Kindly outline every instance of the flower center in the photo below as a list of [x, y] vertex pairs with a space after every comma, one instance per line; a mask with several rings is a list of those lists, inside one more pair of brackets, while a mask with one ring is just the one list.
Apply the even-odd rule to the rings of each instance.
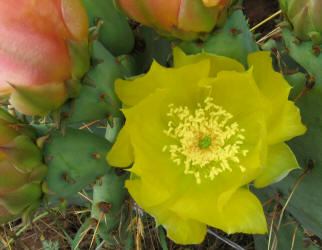
[[168, 129], [164, 131], [166, 135], [174, 139], [175, 143], [170, 145], [165, 145], [163, 151], [169, 152], [171, 160], [178, 165], [185, 164], [184, 174], [192, 174], [195, 176], [197, 183], [201, 183], [201, 178], [213, 179], [222, 172], [227, 170], [230, 171], [237, 167], [244, 173], [245, 169], [240, 163], [240, 157], [245, 156], [248, 151], [241, 148], [244, 143], [245, 137], [243, 136], [244, 130], [240, 128], [238, 122], [232, 122], [233, 115], [226, 111], [221, 107], [214, 104], [213, 98], [207, 97], [202, 104], [198, 103], [196, 108], [193, 113], [187, 106], [181, 106], [177, 107], [172, 104], [168, 105], [170, 110], [167, 115], [170, 119], [168, 125]]
[[212, 143], [211, 137], [207, 136], [205, 136], [200, 142], [199, 144], [201, 149], [205, 149], [210, 147], [211, 145], [211, 141]]

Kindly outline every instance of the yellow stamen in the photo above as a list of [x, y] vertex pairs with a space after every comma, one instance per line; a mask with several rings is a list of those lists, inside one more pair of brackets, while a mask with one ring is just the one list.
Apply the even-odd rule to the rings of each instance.
[[231, 122], [233, 115], [226, 111], [221, 107], [214, 104], [213, 98], [207, 97], [202, 106], [199, 102], [193, 114], [187, 106], [182, 106], [176, 107], [172, 104], [168, 106], [170, 110], [167, 115], [170, 119], [168, 124], [168, 128], [164, 133], [168, 136], [176, 140], [177, 144], [167, 145], [163, 147], [163, 152], [169, 152], [171, 160], [178, 165], [184, 164], [185, 168], [184, 173], [194, 175], [196, 179], [197, 183], [201, 183], [201, 178], [207, 178], [212, 180], [223, 171], [232, 171], [235, 165], [243, 172], [247, 169], [240, 165], [240, 157], [246, 156], [247, 150], [241, 148], [244, 142], [245, 138], [243, 134], [244, 130], [240, 128], [236, 122]]

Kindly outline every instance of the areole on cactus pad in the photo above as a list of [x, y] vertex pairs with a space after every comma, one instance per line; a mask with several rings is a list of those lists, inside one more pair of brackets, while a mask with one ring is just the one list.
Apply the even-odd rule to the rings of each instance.
[[80, 0], [18, 0], [16, 1], [0, 1], [0, 68], [0, 96], [10, 98], [10, 103], [21, 112], [28, 115], [43, 115], [59, 107], [68, 97], [72, 97], [78, 94], [80, 86], [79, 80], [87, 71], [89, 67], [88, 36], [88, 23], [86, 11]]
[[119, 9], [135, 20], [141, 23], [154, 28], [161, 34], [168, 37], [179, 38], [185, 40], [194, 40], [201, 37], [210, 32], [217, 26], [222, 26], [226, 18], [228, 9], [236, 0], [156, 0], [114, 0]]

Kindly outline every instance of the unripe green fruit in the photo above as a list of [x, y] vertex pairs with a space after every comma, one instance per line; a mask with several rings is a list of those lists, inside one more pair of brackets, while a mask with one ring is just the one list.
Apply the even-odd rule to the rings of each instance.
[[43, 180], [47, 172], [47, 167], [42, 162], [41, 152], [35, 143], [35, 133], [29, 125], [20, 123], [18, 120], [13, 117], [4, 109], [0, 109], [0, 195], [0, 223], [4, 223], [21, 216], [25, 219], [27, 219], [31, 212], [40, 205], [43, 193], [42, 190], [42, 186]]
[[318, 44], [322, 43], [322, 17], [321, 13], [322, 9], [322, 1], [318, 0], [279, 0], [282, 11], [285, 13], [288, 19], [291, 23], [298, 38], [305, 40], [311, 40], [315, 43]]

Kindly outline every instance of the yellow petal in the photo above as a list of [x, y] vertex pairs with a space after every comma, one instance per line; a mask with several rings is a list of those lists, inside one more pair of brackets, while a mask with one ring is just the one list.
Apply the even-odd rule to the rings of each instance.
[[194, 64], [198, 62], [206, 59], [210, 60], [211, 65], [209, 77], [214, 77], [221, 71], [234, 71], [241, 72], [245, 71], [244, 67], [242, 64], [235, 60], [227, 57], [214, 55], [209, 53], [203, 52], [199, 54], [195, 55], [186, 55], [180, 48], [176, 47], [173, 50], [174, 63], [174, 67], [177, 68], [187, 65], [192, 64]]
[[230, 200], [225, 206], [221, 215], [216, 224], [218, 225], [217, 227], [221, 229], [230, 234], [232, 233], [241, 232], [251, 234], [263, 234], [267, 232], [267, 224], [266, 220], [262, 206], [260, 202], [255, 195], [251, 193], [248, 189], [241, 188], [232, 195]]
[[267, 126], [268, 128], [268, 144], [272, 145], [274, 144], [283, 142], [305, 133], [307, 129], [302, 123], [299, 109], [296, 106], [292, 101], [286, 101], [283, 106], [279, 107], [279, 110], [274, 113], [271, 117], [271, 122], [269, 122]]
[[253, 112], [264, 111], [264, 104], [261, 97], [260, 93], [253, 79], [251, 70], [241, 73], [237, 72], [229, 71], [231, 72], [226, 71], [220, 72], [216, 78], [212, 78], [208, 79], [207, 85], [212, 89], [211, 95], [214, 99], [215, 104], [222, 106], [225, 110], [232, 114], [236, 119], [243, 116]]
[[267, 230], [267, 225], [262, 206], [258, 199], [246, 188], [241, 188], [231, 195], [229, 201], [219, 210], [216, 197], [218, 194], [214, 191], [211, 196], [209, 190], [206, 195], [199, 193], [186, 195], [178, 200], [175, 204], [170, 207], [171, 210], [183, 216], [203, 222], [209, 225], [220, 229], [230, 234], [233, 233], [242, 232], [252, 234], [264, 234]]
[[266, 98], [270, 101], [272, 105], [276, 105], [277, 106], [286, 101], [287, 101], [288, 97], [291, 87], [288, 83], [284, 78], [283, 75], [275, 71], [272, 66], [272, 59], [269, 52], [265, 52], [259, 51], [261, 52], [254, 52], [248, 56], [248, 65], [253, 67], [253, 75], [258, 86], [261, 91]]
[[151, 214], [154, 214], [158, 224], [162, 224], [167, 231], [167, 236], [172, 240], [178, 244], [184, 244], [182, 245], [191, 244], [198, 244], [202, 243], [207, 233], [207, 228], [206, 224], [188, 218], [184, 218], [175, 213], [174, 213], [167, 209], [163, 210], [158, 208], [150, 209]]
[[300, 115], [298, 110], [293, 103], [288, 101], [289, 92], [291, 88], [287, 81], [284, 79], [282, 74], [275, 72], [272, 66], [272, 60], [269, 52], [256, 52], [249, 55], [248, 60], [249, 65], [253, 67], [253, 74], [256, 82], [261, 92], [266, 99], [270, 106], [269, 110], [267, 110], [268, 134], [269, 144], [273, 144], [285, 141], [299, 135], [304, 134], [306, 130], [301, 121]]
[[148, 73], [142, 76], [140, 76], [131, 81], [127, 81], [119, 79], [115, 81], [115, 90], [117, 94], [123, 103], [124, 104], [130, 106], [136, 105], [139, 102], [157, 89], [170, 88], [174, 88], [179, 90], [186, 87], [186, 86], [193, 85], [197, 86], [199, 80], [208, 76], [210, 68], [210, 64], [209, 60], [202, 60], [195, 64], [187, 65], [183, 67], [176, 69], [170, 68], [166, 68], [160, 65], [154, 61]]
[[170, 190], [169, 190], [162, 188], [151, 180], [152, 179], [147, 179], [147, 181], [143, 181], [141, 178], [137, 177], [132, 177], [137, 175], [133, 174], [132, 173], [131, 178], [131, 179], [126, 181], [125, 186], [128, 190], [132, 197], [139, 205], [145, 209], [151, 207], [159, 205], [167, 200], [171, 197]]
[[258, 175], [259, 171], [260, 173], [262, 163], [266, 160], [267, 154], [267, 132], [266, 124], [264, 118], [264, 114], [261, 112], [255, 112], [243, 117], [237, 121], [241, 128], [245, 129], [244, 135], [245, 137], [244, 143], [241, 148], [248, 151], [245, 157], [241, 157], [240, 165], [244, 167], [246, 171], [240, 175], [243, 176], [243, 180], [241, 181], [240, 186], [247, 184], [254, 180]]
[[148, 183], [139, 179], [133, 179], [126, 182], [126, 186], [129, 192], [136, 202], [142, 207], [156, 219], [157, 224], [162, 224], [166, 228], [167, 232], [167, 236], [174, 241], [179, 244], [198, 244], [202, 242], [206, 234], [206, 225], [197, 221], [182, 217], [175, 213], [171, 211], [167, 208], [167, 203], [165, 203], [170, 197], [169, 193], [166, 189], [158, 187], [153, 180]]
[[[173, 143], [173, 139], [167, 136], [164, 132], [167, 128], [168, 121], [165, 118], [165, 114], [169, 108], [165, 104], [169, 103], [167, 99], [173, 96], [173, 92], [166, 90], [157, 90], [156, 92], [150, 95], [132, 108], [124, 110], [123, 111], [126, 117], [126, 125], [131, 136], [131, 143], [135, 153], [135, 163], [130, 171], [141, 177], [141, 179], [149, 180], [155, 183], [156, 187], [162, 189], [166, 189], [172, 192], [176, 192], [178, 182], [185, 183], [182, 179], [184, 174], [184, 166], [178, 166], [170, 159], [169, 154], [163, 150], [164, 146], [169, 145]], [[189, 98], [189, 95], [187, 95], [182, 91], [184, 99]]]
[[254, 181], [254, 186], [258, 188], [264, 187], [271, 184], [279, 181], [285, 177], [290, 171], [294, 169], [299, 168], [298, 163], [293, 153], [288, 146], [284, 143], [280, 143], [273, 145], [269, 146], [268, 149], [267, 160], [262, 167], [262, 171], [258, 178]]
[[117, 139], [115, 143], [107, 155], [106, 159], [108, 163], [112, 166], [117, 167], [127, 167], [131, 165], [133, 163], [134, 159], [133, 150], [128, 132], [126, 127], [127, 126], [123, 127], [118, 135]]

